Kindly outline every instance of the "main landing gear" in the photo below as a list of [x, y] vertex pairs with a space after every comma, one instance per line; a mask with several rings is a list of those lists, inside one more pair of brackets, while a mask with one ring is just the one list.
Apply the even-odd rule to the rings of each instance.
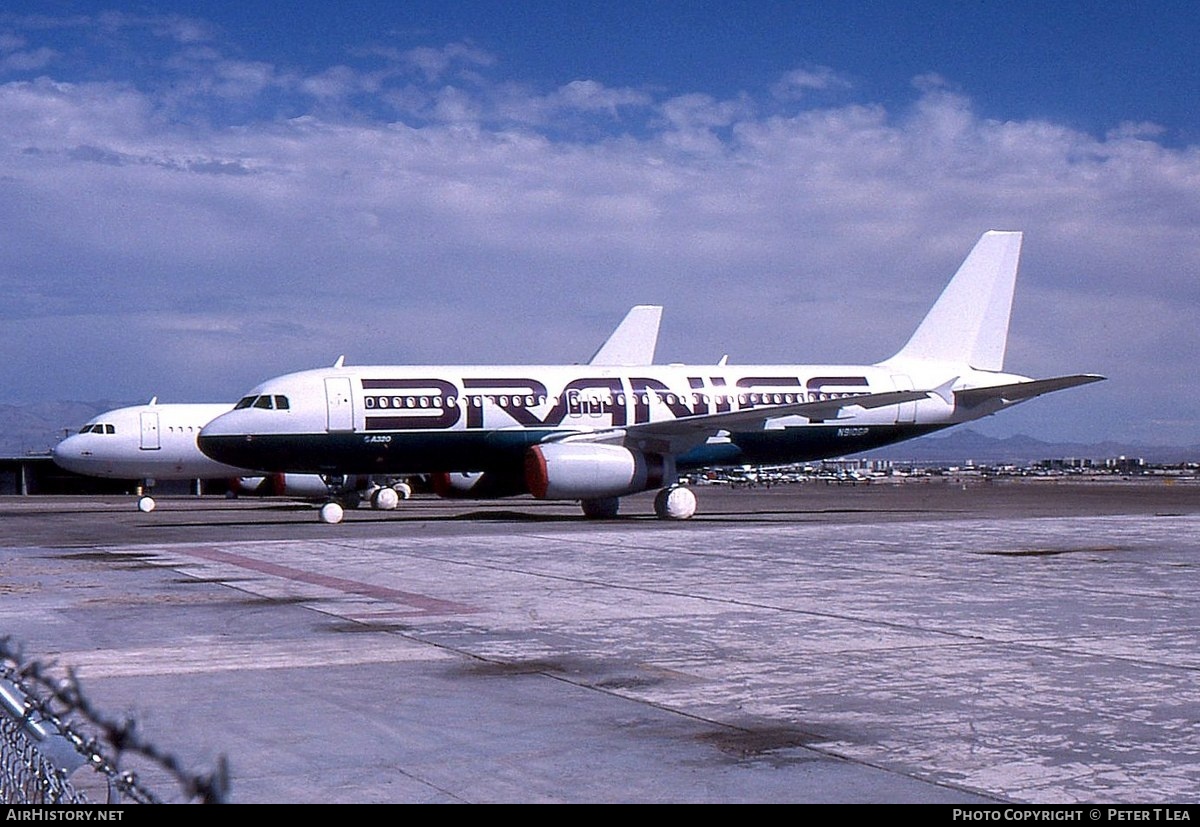
[[[655, 514], [659, 519], [682, 520], [691, 518], [697, 510], [697, 500], [693, 491], [686, 486], [676, 485], [659, 491], [655, 498], [654, 505]], [[619, 511], [620, 501], [617, 497], [580, 500], [584, 516], [589, 519], [610, 519], [616, 517]]]
[[395, 510], [401, 500], [409, 499], [412, 495], [412, 487], [403, 481], [389, 485], [382, 485], [363, 493], [355, 492], [350, 496], [331, 500], [320, 507], [318, 514], [320, 522], [327, 524], [339, 524], [344, 518], [346, 508], [355, 508], [365, 500], [370, 503], [372, 510]]
[[660, 519], [683, 520], [691, 518], [697, 510], [697, 499], [693, 491], [685, 486], [675, 486], [663, 489], [656, 495], [654, 505], [655, 513]]

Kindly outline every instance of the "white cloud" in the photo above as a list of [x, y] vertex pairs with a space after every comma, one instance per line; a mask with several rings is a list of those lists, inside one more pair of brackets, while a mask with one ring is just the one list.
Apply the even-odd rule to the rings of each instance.
[[648, 94], [628, 89], [610, 89], [595, 81], [585, 80], [577, 80], [560, 87], [552, 97], [562, 105], [583, 111], [604, 113], [615, 120], [619, 115], [620, 109], [624, 107], [647, 107], [652, 99]]
[[[119, 83], [11, 82], [0, 86], [0, 278], [15, 299], [0, 314], [8, 349], [0, 380], [17, 395], [136, 397], [150, 390], [147, 375], [162, 376], [176, 397], [232, 398], [268, 374], [324, 363], [345, 352], [352, 361], [583, 360], [634, 302], [667, 305], [659, 357], [671, 360], [874, 361], [897, 349], [980, 233], [991, 227], [1027, 231], [1010, 364], [1029, 373], [1100, 371], [1115, 377], [1090, 393], [1100, 402], [1094, 425], [1128, 437], [1177, 398], [1162, 354], [1175, 365], [1195, 363], [1198, 343], [1190, 321], [1200, 303], [1200, 150], [1164, 146], [1152, 124], [1120, 125], [1102, 139], [1047, 121], [997, 122], [976, 115], [969, 99], [938, 78], [919, 78], [920, 94], [906, 111], [866, 104], [804, 109], [747, 94], [726, 100], [700, 93], [667, 97], [583, 79], [543, 92], [461, 75], [492, 65], [493, 57], [464, 44], [397, 54], [425, 78], [341, 65], [302, 78], [263, 63], [191, 48], [206, 32], [175, 31], [191, 51], [178, 54], [174, 93]], [[244, 116], [236, 123], [164, 116], [230, 98], [246, 103], [274, 92], [309, 106], [305, 117]], [[833, 72], [789, 73], [776, 88], [801, 91], [839, 83]], [[81, 352], [101, 354], [90, 366], [76, 362]]]
[[[33, 50], [21, 51], [11, 51], [0, 55], [0, 73], [25, 72], [40, 70], [48, 66], [59, 56], [55, 50], [45, 47], [41, 47]], [[2, 44], [0, 44], [0, 52], [4, 51]]]
[[851, 88], [853, 84], [848, 79], [829, 67], [822, 67], [807, 69], [796, 69], [786, 73], [771, 88], [772, 95], [781, 100], [789, 101], [803, 99], [813, 92], [834, 89], [842, 90]]
[[428, 82], [442, 82], [454, 69], [491, 66], [496, 59], [486, 51], [466, 43], [453, 43], [440, 48], [424, 47], [408, 50], [398, 55], [399, 61], [419, 70]]

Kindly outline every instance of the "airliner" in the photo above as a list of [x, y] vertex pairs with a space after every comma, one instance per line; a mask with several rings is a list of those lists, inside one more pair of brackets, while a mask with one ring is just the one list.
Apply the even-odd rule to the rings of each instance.
[[[680, 481], [680, 473], [698, 467], [800, 462], [860, 452], [975, 420], [1044, 394], [1102, 380], [1100, 375], [1080, 374], [1034, 379], [1002, 370], [1023, 234], [1011, 231], [984, 232], [906, 344], [892, 357], [871, 365], [732, 365], [724, 358], [714, 365], [605, 364], [601, 357], [586, 365], [504, 366], [358, 366], [309, 370], [273, 378], [250, 390], [231, 411], [213, 419], [199, 433], [200, 450], [219, 463], [290, 473], [408, 473], [467, 480], [486, 498], [528, 494], [538, 499], [579, 501], [587, 518], [616, 517], [623, 496], [658, 489], [653, 510], [662, 519], [688, 519], [697, 509], [696, 495]], [[320, 507], [320, 520], [335, 524], [345, 516], [336, 502]]]
[[227, 480], [233, 493], [325, 500], [335, 498], [344, 504], [366, 498], [376, 508], [390, 509], [412, 492], [405, 482], [384, 488], [363, 476], [333, 481], [317, 475], [281, 474], [266, 475], [246, 468], [232, 466], [212, 460], [199, 450], [196, 440], [204, 424], [234, 407], [230, 404], [186, 403], [159, 404], [156, 397], [147, 404], [105, 411], [85, 423], [77, 433], [60, 441], [51, 452], [55, 463], [68, 471], [94, 477], [140, 481], [144, 489], [137, 501], [138, 510], [148, 513], [156, 509], [156, 500], [147, 492], [160, 480]]
[[[214, 461], [199, 450], [197, 438], [206, 422], [233, 409], [233, 404], [185, 403], [160, 404], [155, 396], [148, 404], [110, 410], [91, 419], [75, 434], [60, 441], [52, 451], [54, 462], [64, 469], [87, 476], [140, 481], [147, 490], [158, 480], [229, 480], [232, 492], [319, 500], [334, 499], [342, 506], [367, 500], [374, 508], [389, 510], [411, 495], [412, 488], [400, 479], [383, 486], [364, 474], [305, 474], [279, 473], [264, 475], [251, 469]], [[636, 365], [652, 363], [662, 314], [661, 306], [641, 305], [634, 307], [591, 358], [606, 364]], [[447, 477], [436, 484], [448, 496], [469, 492], [479, 480]], [[144, 492], [137, 502], [139, 510], [149, 513], [157, 506], [152, 496]], [[286, 403], [277, 398], [270, 401], [273, 410]], [[334, 368], [342, 368], [345, 360], [339, 358]], [[258, 404], [267, 405], [265, 397]]]

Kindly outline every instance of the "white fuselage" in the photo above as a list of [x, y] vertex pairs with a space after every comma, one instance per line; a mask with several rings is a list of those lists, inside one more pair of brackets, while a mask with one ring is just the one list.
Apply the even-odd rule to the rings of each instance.
[[247, 474], [247, 470], [215, 461], [201, 452], [197, 444], [197, 437], [206, 423], [233, 408], [228, 404], [149, 404], [108, 411], [88, 421], [79, 432], [61, 441], [53, 450], [54, 462], [67, 470], [89, 476], [118, 479], [166, 480], [231, 478]]
[[[361, 366], [315, 369], [271, 379], [252, 390], [234, 410], [215, 419], [202, 431], [201, 448], [222, 461], [248, 462], [269, 471], [314, 472], [331, 470], [340, 462], [344, 472], [480, 471], [509, 462], [514, 453], [544, 440], [609, 431], [625, 433], [624, 445], [678, 455], [696, 452], [695, 464], [705, 464], [705, 444], [738, 444], [757, 461], [784, 461], [849, 453], [865, 445], [892, 442], [980, 415], [965, 416], [949, 399], [930, 393], [917, 400], [870, 409], [848, 406], [819, 420], [788, 412], [789, 407], [818, 401], [925, 388], [960, 379], [970, 368], [944, 369], [945, 375], [916, 377], [885, 366], [715, 365], [614, 367], [576, 365], [564, 366]], [[669, 447], [656, 448], [652, 425], [732, 412], [779, 408], [781, 415], [749, 426], [732, 425], [697, 433], [691, 445], [672, 434]], [[1019, 381], [1021, 377], [987, 373], [987, 384]], [[799, 429], [818, 437], [820, 445], [796, 438]]]

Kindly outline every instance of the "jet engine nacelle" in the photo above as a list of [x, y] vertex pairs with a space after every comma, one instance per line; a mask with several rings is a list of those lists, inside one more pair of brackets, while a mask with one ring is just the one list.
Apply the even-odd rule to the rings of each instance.
[[673, 458], [655, 454], [645, 454], [620, 446], [589, 443], [560, 442], [534, 446], [527, 452], [525, 464], [525, 481], [529, 491], [539, 499], [592, 499], [622, 496], [674, 484], [676, 477]]
[[528, 493], [523, 476], [490, 472], [442, 472], [431, 475], [431, 484], [434, 492], [440, 497], [459, 499], [490, 499], [521, 495]]

